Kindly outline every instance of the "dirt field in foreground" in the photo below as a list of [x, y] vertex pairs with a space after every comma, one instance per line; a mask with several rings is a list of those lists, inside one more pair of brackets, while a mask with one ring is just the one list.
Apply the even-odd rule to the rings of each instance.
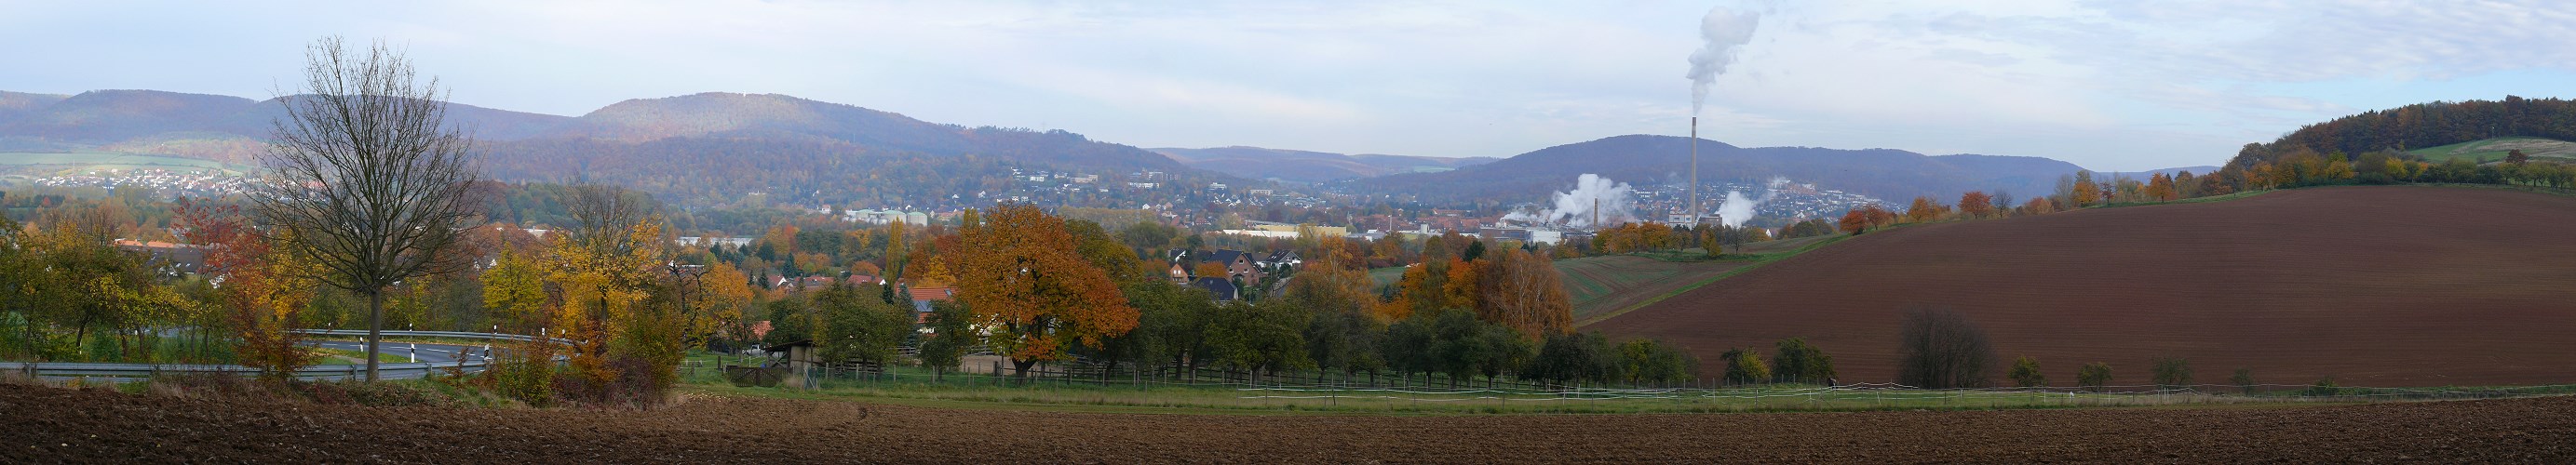
[[888, 462], [910, 463], [1371, 462], [1521, 463], [1530, 462], [2257, 462], [2343, 462], [2422, 461], [2563, 463], [2576, 459], [2576, 397], [2289, 408], [2139, 409], [1671, 415], [1353, 416], [1235, 416], [1052, 413], [999, 410], [951, 410], [840, 402], [706, 397], [650, 412], [349, 407], [206, 401], [0, 384], [0, 463], [179, 461], [516, 463]]
[[2003, 220], [1930, 224], [1870, 233], [1763, 267], [1585, 327], [1614, 335], [1664, 338], [1695, 351], [1710, 374], [1722, 369], [1719, 354], [1731, 346], [1770, 349], [1779, 338], [1804, 337], [1834, 357], [1843, 381], [1893, 382], [1901, 311], [1919, 305], [1950, 307], [1985, 327], [2000, 358], [1997, 377], [2014, 356], [2035, 356], [2057, 385], [2070, 385], [2080, 364], [2099, 361], [2113, 366], [2114, 384], [2146, 384], [2155, 357], [2185, 357], [2200, 383], [2226, 383], [2234, 370], [2249, 367], [2258, 382], [2299, 386], [2330, 375], [2346, 386], [2518, 385], [2576, 382], [2576, 262], [2576, 197], [2490, 189], [2427, 187], [2341, 187], [2289, 190], [2222, 202], [2099, 209]]

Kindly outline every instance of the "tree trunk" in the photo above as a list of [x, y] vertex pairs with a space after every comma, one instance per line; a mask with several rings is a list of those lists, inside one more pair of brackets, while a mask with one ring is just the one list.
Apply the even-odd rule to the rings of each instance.
[[1036, 360], [1023, 360], [1013, 359], [1011, 361], [1014, 366], [1016, 377], [1025, 381], [1028, 375], [1028, 371], [1037, 363]]
[[378, 349], [381, 337], [381, 327], [382, 305], [381, 291], [369, 291], [368, 295], [369, 303], [368, 334], [365, 341], [366, 361], [366, 369], [365, 382], [376, 382], [379, 378], [379, 356]]

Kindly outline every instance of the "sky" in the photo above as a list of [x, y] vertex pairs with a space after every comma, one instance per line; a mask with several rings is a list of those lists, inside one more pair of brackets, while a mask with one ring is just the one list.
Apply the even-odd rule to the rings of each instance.
[[2050, 157], [2109, 172], [2220, 164], [2240, 147], [2341, 115], [2435, 100], [2565, 97], [2576, 88], [2576, 2], [2524, 1], [1652, 1], [976, 2], [649, 2], [458, 1], [448, 2], [165, 2], [0, 0], [0, 90], [69, 94], [98, 89], [148, 89], [267, 98], [298, 75], [303, 45], [328, 34], [395, 44], [451, 90], [454, 103], [571, 117], [620, 101], [714, 91], [782, 94], [890, 111], [933, 122], [1073, 131], [1100, 140], [1144, 147], [1255, 146], [1348, 153], [1500, 157], [1622, 134], [1688, 135], [1693, 82], [1685, 77], [1712, 9], [1753, 21], [1726, 72], [1711, 77], [1699, 129], [1701, 137], [1742, 146], [1799, 146]]

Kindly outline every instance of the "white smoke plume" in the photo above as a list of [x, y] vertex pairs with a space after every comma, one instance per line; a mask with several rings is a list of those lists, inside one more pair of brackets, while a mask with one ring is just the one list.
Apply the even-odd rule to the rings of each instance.
[[1744, 223], [1755, 215], [1758, 206], [1771, 200], [1775, 197], [1780, 187], [1787, 185], [1792, 181], [1784, 177], [1773, 177], [1758, 198], [1748, 198], [1740, 191], [1729, 191], [1724, 202], [1717, 210], [1723, 225], [1729, 227], [1741, 227]]
[[1580, 175], [1573, 189], [1553, 194], [1554, 208], [1510, 213], [1504, 219], [1518, 222], [1560, 225], [1577, 228], [1595, 228], [1635, 221], [1633, 188], [1628, 184], [1616, 182], [1598, 175], [1588, 173]]
[[1749, 43], [1760, 21], [1760, 13], [1749, 11], [1739, 13], [1721, 6], [1711, 9], [1702, 20], [1701, 35], [1705, 42], [1702, 47], [1690, 55], [1688, 60], [1691, 66], [1686, 78], [1693, 80], [1693, 115], [1699, 115], [1710, 87], [1717, 76], [1726, 72], [1727, 67], [1735, 61], [1740, 47]]

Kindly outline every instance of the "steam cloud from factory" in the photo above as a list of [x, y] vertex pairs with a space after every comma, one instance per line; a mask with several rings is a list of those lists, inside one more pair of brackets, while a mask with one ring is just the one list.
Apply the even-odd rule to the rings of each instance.
[[1739, 13], [1721, 6], [1710, 10], [1702, 20], [1701, 35], [1705, 44], [1689, 56], [1690, 69], [1685, 77], [1693, 82], [1692, 115], [1699, 115], [1710, 88], [1717, 76], [1723, 74], [1735, 60], [1741, 47], [1749, 43], [1760, 21], [1760, 13], [1749, 11]]
[[1633, 188], [1629, 184], [1616, 182], [1595, 174], [1586, 173], [1579, 176], [1573, 189], [1553, 194], [1553, 207], [1534, 211], [1520, 211], [1506, 215], [1504, 219], [1520, 223], [1558, 225], [1575, 228], [1595, 228], [1635, 221]]
[[1740, 227], [1756, 214], [1756, 210], [1760, 205], [1773, 199], [1777, 194], [1779, 188], [1792, 182], [1784, 177], [1773, 177], [1759, 197], [1749, 198], [1741, 191], [1729, 191], [1724, 202], [1717, 210], [1723, 225], [1729, 227]]

